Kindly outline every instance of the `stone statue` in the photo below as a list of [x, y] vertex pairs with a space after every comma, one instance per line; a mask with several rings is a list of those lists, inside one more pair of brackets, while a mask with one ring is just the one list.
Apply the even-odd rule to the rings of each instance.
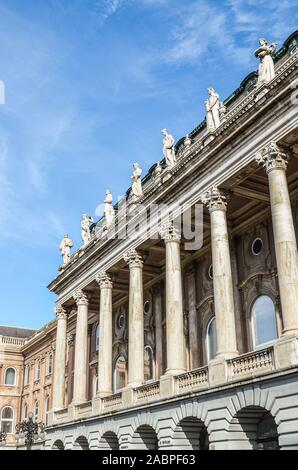
[[135, 202], [139, 200], [143, 195], [142, 182], [141, 180], [142, 170], [137, 162], [133, 164], [134, 171], [132, 177], [131, 175], [132, 185], [131, 193], [132, 197], [132, 202]]
[[63, 239], [60, 244], [60, 247], [59, 247], [63, 260], [63, 264], [67, 264], [70, 261], [71, 255], [70, 251], [71, 249], [74, 245], [73, 241], [69, 238], [68, 234], [65, 234]]
[[210, 96], [210, 98], [205, 101], [205, 104], [207, 113], [206, 117], [207, 129], [209, 131], [213, 131], [218, 127], [220, 126], [220, 98], [213, 88], [208, 88], [208, 92]]
[[259, 58], [260, 62], [258, 74], [258, 79], [257, 86], [259, 86], [270, 81], [275, 77], [275, 73], [273, 57], [274, 57], [276, 49], [276, 43], [269, 44], [266, 39], [263, 38], [259, 40], [260, 47], [255, 51], [255, 56]]
[[81, 229], [81, 233], [84, 246], [88, 244], [90, 242], [91, 238], [90, 227], [93, 222], [94, 222], [93, 218], [85, 214], [82, 215]]
[[175, 150], [174, 145], [175, 141], [173, 137], [173, 136], [168, 133], [167, 129], [162, 129], [162, 133], [164, 137], [163, 142], [163, 153], [166, 161], [166, 165], [170, 167], [174, 166], [176, 162]]
[[115, 211], [113, 205], [113, 198], [112, 194], [110, 190], [107, 190], [106, 192], [106, 196], [104, 202], [104, 213], [106, 225], [107, 228], [112, 224], [115, 217]]

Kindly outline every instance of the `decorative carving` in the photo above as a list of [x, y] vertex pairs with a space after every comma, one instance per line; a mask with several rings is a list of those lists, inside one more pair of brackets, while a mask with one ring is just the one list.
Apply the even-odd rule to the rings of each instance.
[[138, 254], [138, 252], [134, 249], [130, 249], [124, 256], [124, 260], [129, 266], [129, 268], [133, 268], [135, 267], [142, 268], [143, 266], [143, 260], [142, 256]]
[[60, 249], [61, 255], [63, 259], [63, 264], [67, 264], [70, 261], [71, 257], [71, 249], [74, 245], [73, 241], [69, 238], [68, 234], [65, 234], [63, 240], [61, 241], [59, 249]]
[[186, 150], [187, 148], [187, 151], [190, 147], [192, 143], [192, 141], [190, 137], [189, 138], [189, 134], [187, 134], [184, 140], [184, 146]]
[[106, 196], [104, 202], [104, 212], [106, 228], [109, 228], [112, 224], [114, 220], [115, 216], [115, 211], [113, 205], [113, 198], [112, 194], [110, 190], [107, 190], [106, 192]]
[[260, 59], [260, 62], [258, 74], [258, 79], [257, 86], [260, 86], [271, 81], [275, 77], [275, 73], [273, 57], [275, 56], [276, 46], [275, 42], [270, 45], [266, 39], [262, 38], [259, 41], [260, 46], [255, 52], [255, 56]]
[[67, 317], [67, 314], [66, 309], [61, 306], [63, 305], [58, 304], [56, 307], [55, 312], [56, 310], [56, 316], [57, 320], [64, 319], [68, 318]]
[[226, 211], [227, 201], [227, 195], [225, 191], [220, 189], [216, 186], [212, 186], [212, 188], [206, 192], [204, 196], [202, 196], [201, 200], [203, 204], [207, 206], [210, 212], [217, 210], [219, 210]]
[[88, 214], [83, 214], [82, 216], [81, 229], [81, 233], [84, 246], [88, 245], [90, 243], [91, 239], [90, 227], [93, 222], [94, 222], [93, 218], [87, 215]]
[[163, 152], [167, 167], [171, 167], [175, 165], [176, 161], [175, 150], [174, 145], [175, 141], [174, 137], [170, 134], [168, 133], [167, 129], [163, 129], [162, 131], [163, 137], [164, 135], [163, 142]]
[[113, 286], [113, 284], [111, 278], [105, 271], [101, 271], [96, 277], [96, 281], [99, 285], [101, 289], [108, 288], [112, 288]]
[[74, 340], [75, 336], [74, 334], [69, 334], [67, 337], [67, 342], [68, 346], [72, 346], [74, 344]]
[[210, 96], [210, 98], [205, 101], [205, 105], [207, 113], [206, 117], [206, 121], [207, 127], [208, 132], [216, 130], [220, 125], [220, 98], [213, 88], [209, 87], [211, 88], [208, 88], [208, 92]]
[[263, 165], [266, 169], [267, 174], [272, 170], [277, 169], [281, 169], [286, 170], [289, 156], [284, 152], [281, 149], [275, 142], [271, 142], [270, 144], [265, 147], [255, 155], [255, 159], [258, 164]]
[[131, 177], [132, 182], [131, 193], [131, 202], [133, 203], [137, 202], [141, 199], [143, 195], [142, 182], [141, 180], [142, 170], [139, 164], [138, 163], [134, 163], [133, 165], [134, 171]]
[[83, 289], [78, 289], [74, 292], [73, 297], [74, 299], [78, 306], [79, 305], [88, 305], [88, 298], [86, 294], [81, 290]]
[[161, 237], [166, 243], [169, 242], [179, 242], [181, 239], [181, 234], [180, 230], [176, 227], [172, 221], [169, 221], [161, 225], [161, 227], [159, 231], [159, 233]]

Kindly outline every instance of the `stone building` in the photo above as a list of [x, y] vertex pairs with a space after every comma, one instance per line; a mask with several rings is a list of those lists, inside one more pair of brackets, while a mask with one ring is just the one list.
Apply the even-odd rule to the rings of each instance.
[[[169, 168], [164, 162], [152, 167], [142, 181], [142, 194], [137, 201], [127, 194], [128, 206], [116, 206], [112, 238], [103, 219], [91, 226], [90, 240], [75, 252], [60, 268], [60, 272], [48, 288], [57, 295], [57, 319], [16, 347], [17, 351], [5, 361], [6, 367], [18, 365], [23, 382], [15, 390], [16, 397], [1, 394], [1, 406], [15, 402], [15, 417], [25, 417], [28, 409], [37, 406], [36, 418], [47, 421], [47, 438], [36, 447], [47, 449], [298, 449], [298, 277], [297, 254], [298, 206], [298, 112], [297, 92], [298, 76], [297, 31], [286, 40], [275, 56], [275, 77], [259, 85], [257, 72], [250, 74], [221, 106], [220, 123], [215, 129], [207, 130], [205, 121], [175, 145], [175, 160]], [[197, 227], [196, 206], [202, 202], [204, 206], [203, 214], [202, 242], [199, 247], [189, 246], [184, 222], [178, 231], [175, 221], [180, 214], [189, 211], [193, 230]], [[165, 223], [159, 213], [151, 219], [150, 234], [147, 223], [150, 207], [155, 204], [169, 208], [174, 216]], [[134, 237], [116, 237], [128, 227], [138, 234]]]

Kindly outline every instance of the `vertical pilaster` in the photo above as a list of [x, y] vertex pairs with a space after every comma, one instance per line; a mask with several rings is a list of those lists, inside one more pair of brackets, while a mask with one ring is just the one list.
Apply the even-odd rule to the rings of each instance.
[[162, 313], [163, 309], [162, 288], [160, 284], [154, 288], [154, 303], [155, 325], [155, 346], [156, 368], [156, 378], [159, 378], [163, 373], [163, 336]]

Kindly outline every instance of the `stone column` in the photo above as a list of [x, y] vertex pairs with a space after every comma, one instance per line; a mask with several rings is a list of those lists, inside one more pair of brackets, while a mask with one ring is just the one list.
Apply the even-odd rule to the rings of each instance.
[[236, 339], [235, 313], [234, 304], [232, 274], [226, 212], [227, 203], [225, 193], [214, 186], [202, 197], [202, 202], [207, 205], [210, 213], [211, 223], [211, 240], [212, 254], [213, 276], [214, 302], [216, 322], [217, 344], [217, 357], [226, 358], [231, 358], [238, 354]]
[[287, 155], [273, 142], [256, 155], [257, 162], [265, 167], [268, 175], [273, 229], [279, 286], [282, 310], [283, 324], [283, 335], [294, 334], [298, 334], [298, 315], [297, 311], [298, 299], [298, 276], [297, 253], [297, 246], [293, 218], [286, 176], [287, 162]]
[[53, 389], [53, 412], [65, 408], [65, 378], [66, 356], [66, 339], [67, 319], [67, 315], [65, 309], [61, 305], [57, 305], [56, 309], [57, 327], [56, 339], [55, 358], [54, 368]]
[[154, 287], [154, 303], [155, 325], [155, 346], [156, 368], [156, 378], [159, 378], [163, 373], [163, 332], [162, 317], [163, 305], [162, 292], [162, 288], [160, 284]]
[[183, 306], [182, 278], [181, 273], [180, 247], [181, 235], [172, 224], [166, 224], [161, 228], [160, 235], [164, 239], [166, 247], [166, 328], [167, 350], [167, 365], [166, 374], [173, 375], [183, 373], [186, 369], [186, 357], [184, 331]]
[[198, 326], [198, 321], [196, 305], [196, 280], [195, 269], [193, 266], [189, 271], [186, 276], [187, 280], [188, 304], [189, 326], [189, 341], [190, 363], [190, 369], [194, 369], [199, 367], [199, 349]]
[[143, 275], [142, 270], [143, 266], [143, 262], [141, 257], [136, 250], [133, 249], [125, 254], [124, 259], [128, 264], [130, 273], [129, 288], [129, 318], [128, 347], [128, 386], [131, 387], [141, 385], [144, 381], [144, 323], [143, 300]]
[[112, 337], [112, 287], [113, 287], [111, 279], [106, 272], [100, 272], [96, 279], [96, 280], [100, 287], [100, 300], [99, 323], [99, 341], [98, 364], [98, 391], [97, 393], [99, 397], [103, 397], [112, 394]]
[[73, 297], [77, 305], [77, 321], [76, 326], [75, 349], [74, 375], [73, 404], [78, 404], [87, 401], [87, 361], [88, 327], [88, 299], [86, 294], [80, 289], [74, 292]]

